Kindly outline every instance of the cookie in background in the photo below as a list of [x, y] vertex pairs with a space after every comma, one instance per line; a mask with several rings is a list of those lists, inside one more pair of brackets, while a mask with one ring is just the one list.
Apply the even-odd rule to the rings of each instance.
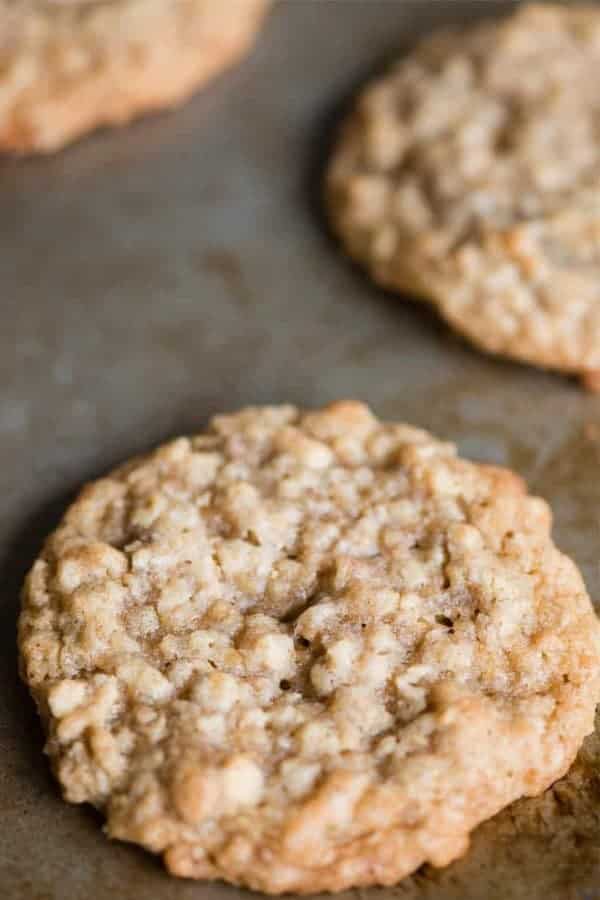
[[580, 376], [589, 388], [600, 387], [600, 102], [597, 86], [600, 72], [600, 7], [538, 5], [521, 7], [508, 18], [437, 32], [364, 90], [341, 133], [327, 176], [327, 204], [332, 225], [349, 253], [368, 269], [375, 281], [392, 290], [429, 300], [452, 326], [484, 350]]
[[0, 0], [0, 150], [19, 153], [49, 153], [99, 126], [121, 125], [140, 115], [179, 104], [219, 72], [237, 62], [251, 46], [271, 0], [112, 0], [108, 2], [87, 2], [23, 0], [18, 3]]

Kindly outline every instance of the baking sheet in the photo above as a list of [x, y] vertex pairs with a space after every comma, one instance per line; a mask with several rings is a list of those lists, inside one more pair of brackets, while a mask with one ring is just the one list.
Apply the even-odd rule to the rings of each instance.
[[[4, 900], [192, 900], [235, 900], [242, 892], [229, 887], [169, 880], [157, 860], [137, 848], [109, 842], [101, 835], [101, 818], [88, 808], [64, 805], [41, 754], [42, 736], [26, 691], [17, 683], [14, 632], [20, 584], [40, 545], [80, 482], [174, 434], [200, 428], [212, 413], [250, 403], [291, 401], [308, 406], [347, 396], [368, 400], [380, 415], [419, 424], [457, 442], [466, 455], [515, 467], [554, 507], [556, 540], [580, 563], [592, 596], [599, 597], [600, 401], [564, 378], [483, 356], [452, 336], [428, 310], [377, 290], [340, 253], [324, 228], [317, 189], [328, 142], [345, 104], [365, 76], [434, 25], [491, 14], [509, 4], [426, 0], [284, 0], [274, 11], [253, 56], [178, 112], [149, 119], [124, 131], [97, 135], [50, 159], [0, 162], [0, 672], [0, 897]], [[600, 900], [600, 750], [593, 737], [570, 776], [541, 799], [520, 802], [477, 831], [470, 854], [443, 872], [426, 867], [394, 889], [359, 892], [365, 897], [390, 895], [407, 900]]]

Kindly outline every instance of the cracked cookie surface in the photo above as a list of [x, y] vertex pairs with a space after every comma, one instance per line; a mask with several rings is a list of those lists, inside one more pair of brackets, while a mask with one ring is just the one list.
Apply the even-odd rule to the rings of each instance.
[[543, 790], [567, 770], [592, 723], [599, 691], [600, 629], [578, 571], [551, 543], [549, 510], [509, 471], [460, 460], [454, 448], [413, 427], [381, 422], [361, 403], [346, 402], [303, 414], [291, 406], [255, 408], [215, 418], [206, 433], [174, 441], [86, 487], [49, 540], [26, 580], [19, 629], [21, 665], [47, 730], [47, 749], [67, 801], [92, 803], [106, 813], [108, 834], [163, 854], [169, 871], [185, 877], [221, 878], [268, 892], [335, 890], [357, 885], [391, 884], [427, 861], [442, 867], [466, 851], [470, 830], [516, 798]]
[[327, 174], [327, 201], [333, 225], [348, 250], [382, 285], [429, 299], [450, 324], [483, 349], [546, 367], [581, 374], [593, 388], [600, 366], [600, 102], [596, 85], [600, 69], [600, 10], [596, 7], [536, 5], [523, 7], [503, 21], [485, 21], [467, 29], [443, 31], [426, 40], [362, 93], [341, 135]]
[[236, 61], [248, 49], [268, 7], [269, 0], [87, 0], [0, 0], [0, 149], [24, 153], [52, 151], [98, 126], [122, 124], [141, 114], [177, 104], [214, 75]]

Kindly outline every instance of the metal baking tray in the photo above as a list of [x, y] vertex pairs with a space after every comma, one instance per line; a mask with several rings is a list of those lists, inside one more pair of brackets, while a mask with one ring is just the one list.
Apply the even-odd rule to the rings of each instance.
[[[353, 93], [364, 79], [435, 26], [494, 14], [509, 4], [452, 0], [284, 0], [274, 8], [253, 55], [177, 112], [153, 117], [120, 131], [97, 134], [52, 158], [0, 161], [0, 723], [0, 897], [4, 900], [235, 900], [242, 892], [226, 885], [185, 882], [167, 877], [159, 861], [133, 846], [107, 842], [95, 812], [63, 803], [42, 755], [43, 738], [31, 702], [16, 676], [15, 627], [20, 584], [42, 541], [81, 482], [172, 435], [200, 428], [212, 413], [250, 403], [290, 401], [309, 407], [343, 396], [369, 401], [380, 415], [421, 425], [457, 443], [465, 455], [514, 467], [554, 508], [556, 540], [580, 564], [592, 596], [599, 597], [600, 401], [565, 378], [485, 356], [453, 337], [427, 308], [376, 289], [341, 253], [325, 228], [319, 184], [332, 133]], [[390, 896], [406, 900], [600, 900], [600, 742], [591, 737], [570, 775], [540, 799], [521, 801], [478, 830], [464, 859], [441, 871], [425, 867], [393, 889], [360, 891], [361, 898]]]

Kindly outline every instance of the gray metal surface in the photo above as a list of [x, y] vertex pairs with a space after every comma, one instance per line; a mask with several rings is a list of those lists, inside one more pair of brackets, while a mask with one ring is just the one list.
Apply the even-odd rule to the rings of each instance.
[[[201, 427], [211, 413], [249, 403], [292, 401], [309, 406], [347, 395], [368, 400], [379, 414], [425, 426], [458, 443], [465, 454], [515, 467], [555, 508], [557, 541], [580, 563], [592, 595], [599, 596], [600, 400], [563, 378], [481, 355], [455, 338], [426, 309], [378, 291], [346, 261], [326, 232], [318, 204], [318, 183], [328, 140], [344, 105], [363, 77], [434, 24], [493, 13], [500, 5], [490, 2], [380, 2], [376, 0], [290, 0], [276, 8], [252, 57], [176, 113], [149, 119], [121, 132], [97, 135], [50, 159], [0, 162], [0, 887], [1, 900], [187, 900], [198, 897], [232, 900], [241, 893], [233, 888], [169, 880], [155, 859], [135, 848], [106, 841], [95, 812], [63, 804], [42, 756], [42, 736], [26, 691], [17, 683], [14, 633], [20, 584], [42, 541], [77, 486], [117, 462], [169, 436]], [[578, 799], [559, 812], [554, 798], [526, 802], [530, 825], [519, 826], [510, 812], [478, 832], [470, 855], [442, 873], [427, 869], [388, 892], [400, 898], [600, 900], [600, 806], [593, 766], [574, 782]]]

